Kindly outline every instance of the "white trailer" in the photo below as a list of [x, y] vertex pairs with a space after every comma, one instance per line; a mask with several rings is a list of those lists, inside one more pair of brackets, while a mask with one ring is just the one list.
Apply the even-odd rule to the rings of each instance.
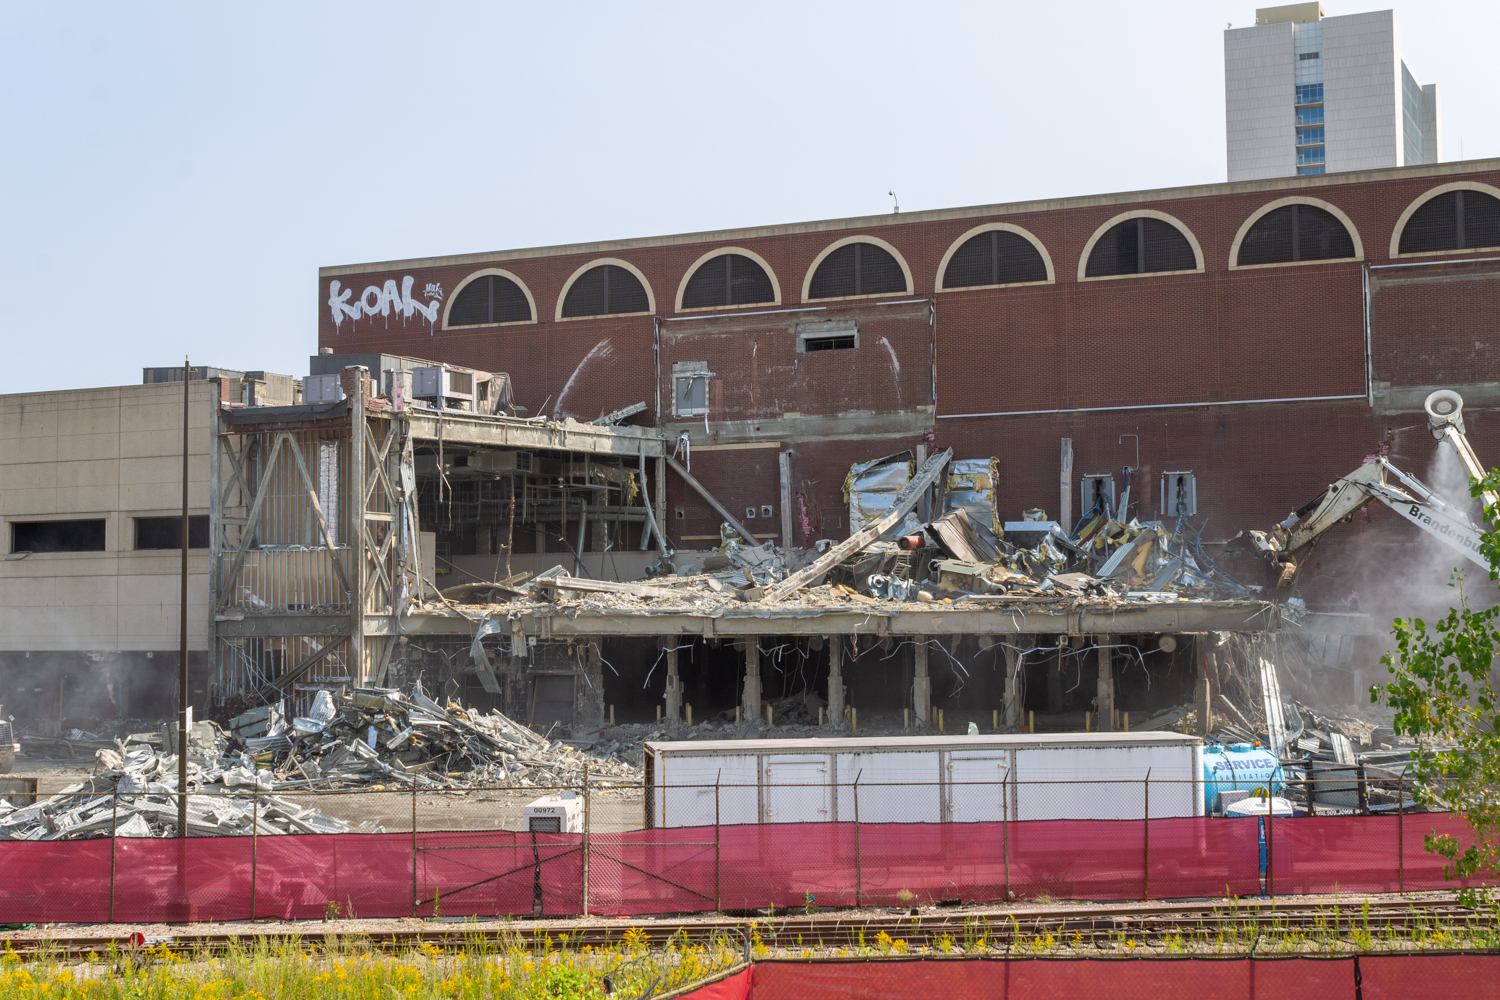
[[934, 823], [1048, 819], [1129, 819], [1154, 818], [1203, 815], [1203, 740], [1177, 733], [1147, 732], [659, 742], [645, 743], [646, 824], [647, 828], [795, 822]]

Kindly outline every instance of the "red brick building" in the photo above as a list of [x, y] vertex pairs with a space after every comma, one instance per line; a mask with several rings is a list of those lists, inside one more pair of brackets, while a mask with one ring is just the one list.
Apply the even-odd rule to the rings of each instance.
[[[1060, 439], [1070, 438], [1075, 452], [1072, 517], [1079, 516], [1078, 475], [1136, 467], [1133, 514], [1156, 517], [1160, 472], [1193, 470], [1206, 540], [1269, 525], [1383, 446], [1406, 471], [1424, 475], [1434, 447], [1421, 418], [1422, 398], [1435, 387], [1456, 388], [1467, 400], [1469, 430], [1482, 460], [1500, 462], [1500, 431], [1490, 413], [1500, 394], [1500, 161], [1490, 160], [1051, 200], [326, 268], [319, 284], [319, 344], [340, 354], [388, 352], [511, 373], [520, 403], [537, 412], [588, 418], [642, 400], [649, 408], [635, 418], [689, 439], [693, 472], [732, 510], [773, 508], [773, 519], [749, 525], [757, 534], [780, 535], [779, 452], [791, 451], [794, 544], [848, 532], [842, 484], [850, 463], [927, 443], [999, 462], [1001, 515], [1012, 520], [1027, 506], [1059, 513]], [[720, 520], [674, 476], [668, 477], [668, 531], [682, 548], [708, 547]]]

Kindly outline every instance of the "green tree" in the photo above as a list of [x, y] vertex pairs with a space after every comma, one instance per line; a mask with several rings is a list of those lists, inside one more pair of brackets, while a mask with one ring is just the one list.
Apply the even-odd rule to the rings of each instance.
[[[1491, 673], [1500, 643], [1500, 605], [1479, 609], [1471, 608], [1461, 572], [1454, 577], [1459, 604], [1433, 625], [1418, 617], [1394, 620], [1395, 649], [1381, 657], [1393, 679], [1371, 688], [1371, 700], [1394, 708], [1394, 729], [1417, 740], [1420, 746], [1407, 773], [1415, 780], [1414, 796], [1422, 804], [1464, 815], [1469, 829], [1468, 844], [1451, 835], [1426, 835], [1425, 849], [1444, 858], [1446, 879], [1493, 878], [1500, 869], [1500, 721]], [[1490, 581], [1500, 581], [1500, 529], [1483, 533], [1481, 549], [1490, 566]], [[1464, 889], [1459, 892], [1460, 901], [1473, 908], [1492, 902], [1488, 889]], [[1500, 491], [1500, 470], [1492, 470], [1483, 481], [1470, 484], [1474, 497], [1486, 490]], [[1492, 525], [1500, 520], [1500, 505], [1486, 506], [1485, 517]]]

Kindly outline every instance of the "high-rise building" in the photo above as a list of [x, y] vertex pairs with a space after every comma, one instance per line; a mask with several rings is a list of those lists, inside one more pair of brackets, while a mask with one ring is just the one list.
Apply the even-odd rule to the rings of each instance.
[[1440, 121], [1436, 85], [1420, 85], [1401, 57], [1399, 26], [1392, 10], [1326, 17], [1321, 2], [1308, 2], [1257, 10], [1255, 26], [1225, 30], [1228, 179], [1233, 181], [1433, 163], [1440, 160]]

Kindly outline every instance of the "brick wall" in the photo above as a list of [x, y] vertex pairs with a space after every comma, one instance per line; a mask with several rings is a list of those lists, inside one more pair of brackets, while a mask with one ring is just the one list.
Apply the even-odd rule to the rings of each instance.
[[[963, 457], [998, 456], [1005, 517], [1035, 505], [1056, 513], [1058, 438], [1074, 438], [1078, 472], [1113, 470], [1135, 461], [1132, 434], [1139, 434], [1146, 514], [1156, 512], [1156, 474], [1190, 468], [1200, 475], [1200, 509], [1212, 538], [1279, 519], [1385, 442], [1409, 449], [1411, 470], [1421, 474], [1432, 439], [1388, 429], [1421, 423], [1418, 414], [1379, 415], [1365, 404], [1365, 302], [1361, 261], [1231, 269], [1230, 249], [1244, 221], [1272, 200], [1302, 196], [1333, 205], [1351, 220], [1368, 264], [1388, 264], [1391, 234], [1403, 210], [1426, 190], [1460, 179], [1500, 186], [1500, 164], [1485, 162], [1150, 192], [414, 262], [366, 269], [328, 269], [319, 282], [319, 343], [341, 353], [387, 351], [511, 373], [522, 405], [585, 418], [644, 399], [652, 409], [635, 420], [689, 433], [698, 448], [773, 442], [777, 447], [697, 451], [692, 469], [732, 511], [779, 503], [776, 451], [794, 451], [794, 494], [802, 492], [819, 533], [839, 538], [848, 528], [840, 490], [849, 463], [913, 447], [929, 431]], [[1373, 344], [1377, 378], [1412, 384], [1500, 382], [1490, 335], [1500, 318], [1495, 266], [1449, 263], [1437, 268], [1376, 271]], [[1203, 252], [1203, 272], [1079, 282], [1079, 261], [1089, 237], [1112, 218], [1136, 208], [1166, 213], [1189, 229]], [[969, 229], [996, 220], [1026, 228], [1045, 246], [1056, 278], [1051, 284], [936, 292], [941, 257]], [[838, 239], [863, 233], [894, 245], [913, 273], [911, 293], [851, 301], [803, 303], [800, 296], [808, 268], [822, 250]], [[677, 290], [695, 261], [722, 246], [745, 248], [766, 260], [780, 288], [780, 302], [706, 314], [676, 312]], [[439, 303], [434, 322], [394, 297], [408, 277], [417, 307], [451, 295], [468, 274], [500, 267], [525, 283], [537, 303], [535, 323], [445, 330]], [[555, 320], [565, 284], [583, 265], [603, 257], [626, 260], [643, 274], [654, 296], [655, 315]], [[670, 413], [672, 362], [704, 360], [715, 374], [709, 419], [674, 420]], [[861, 340], [856, 351], [797, 352], [797, 324], [843, 317], [858, 323]], [[713, 535], [718, 519], [673, 476], [668, 488], [669, 530], [683, 535]], [[386, 314], [334, 320], [329, 300], [334, 280], [352, 303], [387, 304]], [[1500, 455], [1483, 414], [1470, 410], [1480, 456]], [[1239, 403], [1353, 396], [1318, 402]]]

